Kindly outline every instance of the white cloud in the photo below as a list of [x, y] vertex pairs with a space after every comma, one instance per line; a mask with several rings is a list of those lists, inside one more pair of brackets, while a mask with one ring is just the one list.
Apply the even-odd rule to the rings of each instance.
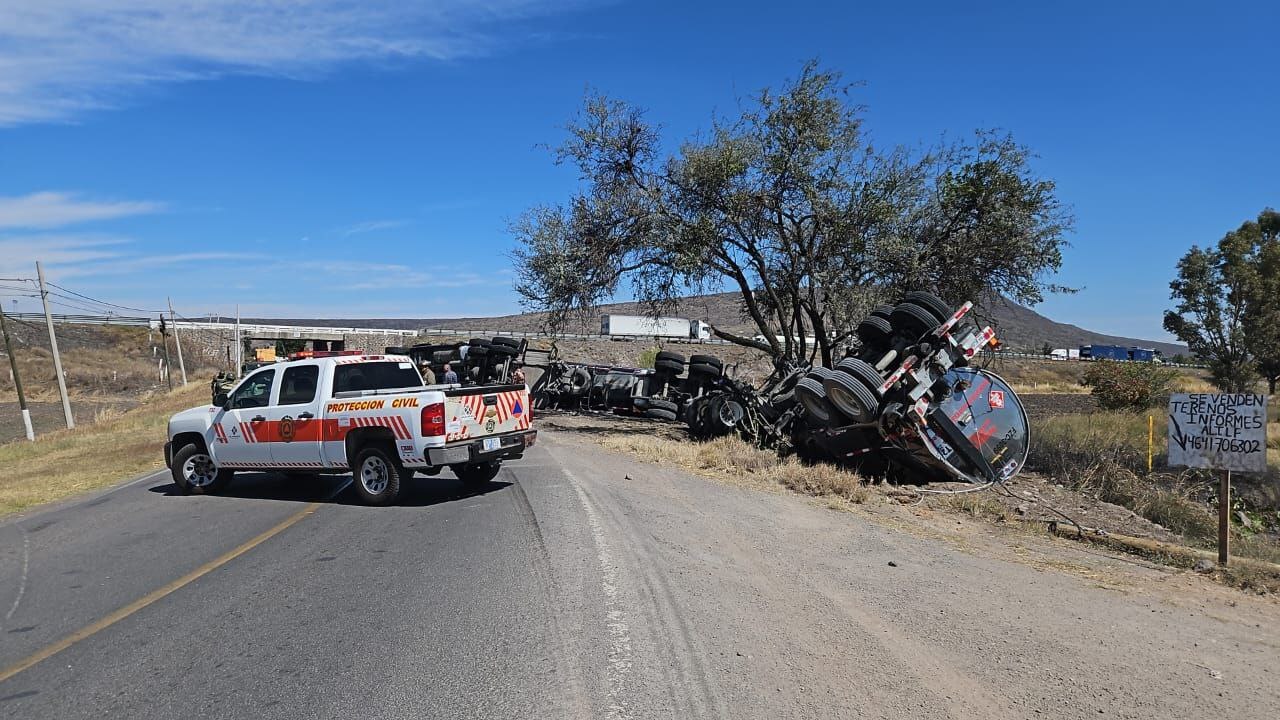
[[36, 2], [5, 2], [0, 13], [0, 126], [68, 119], [85, 110], [115, 106], [137, 88], [156, 83], [188, 81], [232, 74], [246, 74], [305, 78], [345, 62], [377, 62], [424, 59], [445, 60], [484, 54], [496, 47], [495, 30], [512, 22], [569, 10], [585, 0], [410, 0], [314, 0], [306, 3], [293, 0], [155, 0], [40, 0]]
[[59, 266], [59, 275], [64, 278], [110, 276], [131, 276], [164, 269], [170, 273], [181, 267], [191, 273], [201, 274], [209, 272], [211, 264], [256, 260], [263, 260], [266, 256], [254, 253], [224, 252], [193, 252], [171, 254], [118, 256], [106, 262], [81, 262]]
[[95, 201], [82, 199], [71, 193], [46, 191], [20, 196], [0, 197], [0, 228], [51, 228], [98, 220], [106, 220], [135, 215], [159, 212], [164, 209], [163, 204], [144, 201]]
[[465, 268], [436, 265], [428, 265], [426, 270], [400, 264], [334, 260], [330, 261], [317, 261], [291, 265], [294, 270], [301, 269], [331, 276], [335, 285], [348, 290], [381, 290], [391, 288], [422, 288], [449, 289], [490, 285], [509, 285], [509, 281], [498, 277], [497, 273], [481, 274]]
[[407, 220], [375, 220], [358, 223], [338, 229], [339, 233], [344, 236], [348, 236], [398, 228], [403, 227], [409, 224]]
[[35, 277], [35, 261], [40, 260], [47, 268], [57, 266], [71, 266], [98, 261], [110, 260], [121, 256], [120, 248], [127, 240], [105, 236], [83, 235], [41, 234], [40, 235], [0, 236], [0, 276], [15, 277]]

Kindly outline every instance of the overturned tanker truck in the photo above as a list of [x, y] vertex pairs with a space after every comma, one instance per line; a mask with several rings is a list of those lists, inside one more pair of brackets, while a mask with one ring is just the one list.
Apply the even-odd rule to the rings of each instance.
[[990, 327], [980, 329], [969, 320], [972, 302], [955, 310], [931, 293], [910, 292], [895, 306], [879, 306], [856, 328], [860, 347], [831, 368], [819, 367], [808, 370], [779, 368], [775, 380], [754, 394], [729, 386], [692, 401], [687, 416], [693, 435], [703, 437], [737, 431], [749, 438], [812, 461], [832, 461], [866, 474], [908, 482], [949, 480], [990, 483], [1011, 479], [1023, 466], [1029, 450], [1029, 424], [1019, 398], [1002, 378], [970, 363], [996, 337]]

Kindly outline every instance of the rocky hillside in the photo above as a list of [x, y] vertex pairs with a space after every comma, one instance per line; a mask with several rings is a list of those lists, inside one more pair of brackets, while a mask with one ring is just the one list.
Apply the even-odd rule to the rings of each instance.
[[[1181, 345], [1097, 333], [1073, 325], [1056, 322], [1030, 309], [1003, 299], [992, 302], [986, 312], [986, 321], [992, 324], [1007, 347], [1038, 352], [1046, 342], [1056, 348], [1072, 348], [1087, 344], [1108, 344], [1156, 348], [1168, 357], [1188, 351]], [[312, 319], [268, 319], [261, 322], [293, 323], [329, 326], [399, 328], [481, 329], [536, 333], [542, 329], [544, 317], [541, 313], [524, 313], [506, 316], [441, 319], [424, 318], [316, 320]], [[757, 332], [749, 321], [744, 322], [737, 293], [721, 293], [684, 298], [668, 315], [703, 320], [732, 331]], [[599, 314], [643, 314], [643, 310], [637, 303], [617, 303], [602, 306], [599, 312], [581, 321], [567, 332], [594, 334], [599, 332]]]

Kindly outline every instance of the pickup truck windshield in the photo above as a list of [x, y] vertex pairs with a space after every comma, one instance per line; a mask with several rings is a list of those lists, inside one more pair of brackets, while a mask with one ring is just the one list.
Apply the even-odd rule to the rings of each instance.
[[422, 386], [422, 378], [410, 362], [364, 362], [347, 365], [336, 365], [333, 389], [333, 395], [345, 392], [404, 388]]

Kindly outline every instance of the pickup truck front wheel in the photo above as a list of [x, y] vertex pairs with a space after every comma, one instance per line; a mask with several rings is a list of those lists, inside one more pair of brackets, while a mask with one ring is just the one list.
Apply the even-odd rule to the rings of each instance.
[[450, 466], [456, 477], [467, 485], [481, 485], [492, 481], [500, 471], [501, 463], [497, 461], [490, 462], [459, 464]]
[[363, 502], [372, 505], [385, 505], [395, 501], [400, 493], [401, 479], [404, 472], [391, 456], [382, 448], [368, 446], [357, 454], [354, 470], [354, 487]]
[[177, 452], [172, 460], [171, 473], [174, 481], [183, 494], [209, 494], [218, 492], [227, 486], [235, 473], [230, 470], [217, 468], [208, 452], [196, 444], [188, 444]]

